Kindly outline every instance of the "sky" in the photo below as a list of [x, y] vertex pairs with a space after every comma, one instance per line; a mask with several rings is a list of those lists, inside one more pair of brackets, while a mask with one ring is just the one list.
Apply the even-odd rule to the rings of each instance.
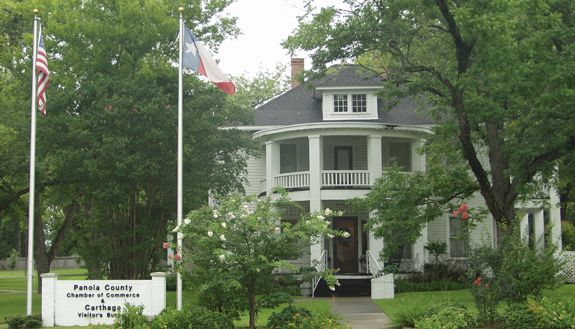
[[[297, 26], [297, 16], [304, 14], [304, 3], [310, 0], [238, 0], [228, 7], [227, 12], [239, 18], [237, 24], [241, 31], [241, 35], [236, 39], [224, 41], [220, 47], [219, 52], [213, 56], [219, 61], [219, 65], [224, 73], [235, 76], [244, 75], [251, 77], [264, 70], [273, 71], [278, 63], [288, 65], [289, 70], [290, 58], [289, 52], [281, 47], [281, 42], [285, 40]], [[316, 1], [319, 7], [341, 2], [338, 0], [322, 0]], [[305, 68], [311, 67], [311, 60], [303, 52], [295, 56], [305, 58]]]

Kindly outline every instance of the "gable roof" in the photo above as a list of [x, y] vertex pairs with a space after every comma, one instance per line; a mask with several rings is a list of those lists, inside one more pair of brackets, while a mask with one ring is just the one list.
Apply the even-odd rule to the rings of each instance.
[[[358, 65], [340, 65], [328, 69], [327, 75], [310, 83], [303, 84], [289, 90], [257, 108], [255, 112], [255, 126], [262, 126], [291, 125], [308, 123], [329, 122], [323, 119], [321, 97], [317, 97], [316, 89], [346, 87], [382, 87], [383, 79], [374, 73], [365, 69]], [[370, 122], [378, 122], [396, 125], [426, 125], [435, 123], [427, 113], [416, 112], [417, 105], [413, 98], [403, 98], [390, 110], [382, 111], [382, 99], [378, 100], [378, 120], [362, 120]]]

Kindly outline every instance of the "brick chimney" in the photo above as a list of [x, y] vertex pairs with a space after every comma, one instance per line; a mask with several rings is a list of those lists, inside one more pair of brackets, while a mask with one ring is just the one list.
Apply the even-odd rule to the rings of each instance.
[[293, 89], [301, 84], [301, 79], [303, 78], [304, 64], [304, 59], [302, 58], [291, 58], [291, 85]]

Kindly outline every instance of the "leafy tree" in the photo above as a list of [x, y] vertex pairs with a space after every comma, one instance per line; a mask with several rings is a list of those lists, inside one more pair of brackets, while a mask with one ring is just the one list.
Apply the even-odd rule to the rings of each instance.
[[[161, 254], [159, 244], [165, 238], [167, 222], [176, 215], [176, 164], [177, 70], [176, 66], [178, 18], [177, 6], [171, 1], [64, 1], [54, 0], [41, 3], [43, 32], [50, 65], [52, 83], [48, 92], [48, 115], [38, 119], [37, 161], [38, 199], [36, 221], [36, 257], [39, 273], [47, 272], [54, 252], [45, 249], [44, 225], [51, 217], [50, 208], [71, 215], [54, 222], [52, 248], [73, 228], [78, 252], [86, 258], [92, 278], [107, 274], [109, 278], [142, 278], [155, 268]], [[246, 158], [250, 154], [251, 140], [238, 131], [217, 129], [228, 122], [242, 122], [250, 119], [249, 113], [228, 101], [223, 94], [195, 76], [186, 75], [184, 102], [184, 207], [188, 210], [207, 202], [208, 190], [223, 193], [240, 189]], [[17, 117], [10, 126], [22, 142], [0, 150], [0, 160], [8, 159], [11, 151], [17, 153], [18, 165], [3, 167], [2, 180], [15, 175], [9, 191], [0, 195], [2, 205], [21, 201], [27, 191], [27, 146], [23, 145], [29, 138], [28, 112], [30, 88], [31, 3], [2, 3], [0, 12], [11, 14], [0, 18], [1, 30], [10, 47], [2, 49], [0, 66], [9, 72], [0, 101], [3, 117]], [[212, 50], [226, 37], [236, 35], [235, 19], [221, 14], [231, 1], [207, 1], [184, 1], [186, 22]]]
[[286, 66], [278, 64], [274, 70], [264, 70], [259, 72], [253, 77], [240, 76], [235, 79], [236, 84], [238, 88], [238, 93], [233, 99], [234, 102], [239, 103], [248, 108], [252, 109], [257, 107], [273, 97], [278, 95], [289, 89], [290, 85], [290, 82], [285, 74]]
[[456, 139], [458, 151], [444, 156], [455, 157], [462, 156], [472, 173], [476, 186], [493, 218], [506, 227], [515, 228], [517, 223], [515, 205], [518, 200], [536, 190], [532, 186], [548, 181], [557, 161], [572, 153], [575, 147], [574, 89], [575, 82], [572, 78], [575, 60], [575, 27], [573, 19], [574, 3], [566, 0], [494, 1], [451, 1], [369, 0], [365, 1], [345, 1], [350, 6], [343, 10], [330, 7], [302, 16], [298, 30], [284, 42], [291, 49], [299, 48], [312, 51], [315, 72], [322, 71], [329, 62], [353, 58], [387, 77], [383, 96], [393, 99], [402, 96], [423, 96], [442, 126], [436, 140], [444, 145], [450, 140]]
[[[276, 201], [268, 198], [255, 201], [254, 197], [235, 195], [223, 200], [218, 200], [213, 207], [206, 206], [189, 214], [183, 226], [175, 229], [184, 232], [186, 239], [183, 252], [178, 252], [175, 257], [189, 263], [192, 269], [189, 275], [190, 283], [198, 294], [201, 303], [211, 309], [235, 315], [241, 310], [249, 310], [250, 328], [256, 328], [256, 313], [264, 307], [273, 307], [290, 299], [285, 281], [289, 276], [287, 269], [292, 273], [300, 271], [287, 260], [295, 259], [303, 254], [302, 243], [307, 242], [314, 242], [318, 236], [325, 234], [346, 236], [347, 232], [331, 232], [328, 228], [329, 223], [325, 217], [333, 214], [327, 208], [324, 214], [306, 214], [295, 224], [281, 221], [284, 212], [290, 204], [284, 196]], [[335, 278], [329, 276], [325, 279], [332, 285], [336, 284]]]

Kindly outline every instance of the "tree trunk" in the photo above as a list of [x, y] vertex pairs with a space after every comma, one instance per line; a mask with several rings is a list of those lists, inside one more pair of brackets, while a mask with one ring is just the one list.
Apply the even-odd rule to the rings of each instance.
[[256, 329], [256, 294], [255, 289], [253, 286], [249, 287], [248, 288], [249, 309], [249, 328], [252, 329]]
[[50, 272], [50, 267], [56, 255], [56, 252], [59, 246], [64, 239], [66, 234], [73, 225], [78, 207], [77, 201], [73, 201], [67, 209], [63, 223], [56, 233], [53, 239], [49, 250], [46, 249], [46, 241], [44, 233], [44, 228], [40, 208], [40, 198], [38, 197], [38, 204], [36, 213], [34, 217], [34, 234], [35, 258], [38, 281], [38, 293], [41, 293], [41, 274]]

